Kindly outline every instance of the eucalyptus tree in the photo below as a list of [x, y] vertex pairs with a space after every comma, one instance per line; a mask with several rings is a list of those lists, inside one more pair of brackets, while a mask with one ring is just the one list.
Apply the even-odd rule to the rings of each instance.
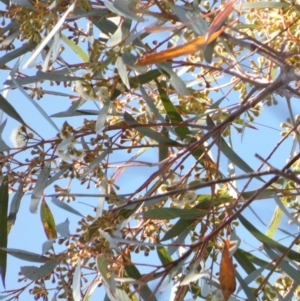
[[[299, 252], [299, 232], [294, 234], [280, 227], [286, 215], [290, 224], [299, 225], [299, 178], [298, 129], [300, 117], [295, 113], [300, 79], [299, 42], [300, 6], [294, 2], [256, 1], [245, 2], [133, 0], [97, 1], [47, 1], [21, 0], [10, 2], [2, 0], [1, 47], [0, 62], [3, 86], [0, 98], [1, 120], [0, 144], [1, 156], [0, 261], [3, 289], [1, 300], [16, 300], [30, 293], [35, 300], [99, 300], [158, 300], [168, 298], [172, 300], [298, 300], [300, 295]], [[40, 250], [35, 253], [28, 250], [26, 245], [13, 250], [8, 242], [11, 230], [18, 225], [22, 201], [30, 199], [28, 219], [38, 211], [45, 234]], [[18, 284], [7, 283], [8, 255], [36, 264], [20, 266]], [[250, 206], [268, 199], [274, 216], [267, 222], [264, 210], [253, 210], [255, 217], [250, 219]], [[267, 119], [279, 101], [289, 115], [274, 116], [274, 120]], [[68, 217], [64, 222], [58, 223], [58, 209]], [[274, 123], [278, 133], [277, 141], [269, 139], [274, 133]], [[263, 142], [257, 142], [261, 131], [266, 132]], [[76, 230], [69, 228], [70, 221], [77, 223]], [[281, 148], [285, 149], [286, 156], [277, 156]], [[278, 241], [278, 233], [283, 233], [285, 241]], [[80, 201], [90, 205], [81, 210]], [[263, 230], [263, 222], [270, 224]]]

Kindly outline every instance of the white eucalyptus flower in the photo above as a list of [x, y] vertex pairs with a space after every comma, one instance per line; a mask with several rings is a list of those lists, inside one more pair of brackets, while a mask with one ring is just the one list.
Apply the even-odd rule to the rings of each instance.
[[12, 131], [10, 138], [15, 148], [20, 148], [25, 147], [29, 139], [34, 137], [33, 133], [28, 133], [25, 126], [24, 125], [20, 125]]

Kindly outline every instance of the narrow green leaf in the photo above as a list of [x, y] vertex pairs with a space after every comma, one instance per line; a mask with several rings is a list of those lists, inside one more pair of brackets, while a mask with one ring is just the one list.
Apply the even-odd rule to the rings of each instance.
[[124, 114], [124, 119], [128, 125], [135, 126], [135, 129], [142, 134], [158, 142], [163, 144], [175, 146], [179, 146], [180, 144], [173, 140], [169, 138], [164, 136], [157, 132], [147, 127], [143, 127], [143, 125], [137, 122], [131, 115], [126, 112]]
[[43, 265], [39, 267], [33, 266], [27, 266], [21, 267], [21, 273], [27, 278], [34, 281], [37, 281], [45, 277], [50, 274], [54, 270], [58, 263], [58, 261], [57, 259], [46, 262], [44, 265]]
[[57, 71], [45, 72], [38, 70], [36, 74], [36, 77], [41, 80], [59, 81], [61, 82], [83, 80], [83, 78], [82, 77], [67, 75], [63, 74], [62, 75], [60, 71]]
[[[164, 89], [166, 88], [161, 85], [161, 84], [157, 82], [157, 85], [161, 100], [166, 111], [167, 115], [171, 122], [172, 123], [180, 123], [184, 121], [173, 104], [170, 100]], [[189, 129], [185, 126], [178, 126], [174, 128], [176, 129], [175, 130], [178, 135], [180, 139], [184, 139], [186, 136], [190, 134], [190, 133]]]
[[193, 219], [201, 217], [206, 215], [208, 211], [204, 210], [196, 209], [195, 207], [192, 209], [188, 210], [177, 208], [162, 208], [152, 209], [147, 211], [143, 213], [144, 218], [157, 219], [168, 219], [166, 220], [178, 218], [189, 219]]
[[[146, 301], [150, 300], [153, 301], [157, 301], [157, 299], [147, 284], [145, 282], [145, 285], [139, 285], [141, 286], [133, 285], [137, 288], [139, 288], [139, 292], [143, 300]], [[128, 263], [128, 264], [125, 265], [125, 270], [128, 276], [134, 279], [138, 280], [142, 277], [138, 269], [133, 265]]]
[[70, 47], [70, 49], [74, 51], [77, 55], [84, 63], [88, 63], [89, 62], [89, 58], [87, 54], [83, 51], [81, 47], [76, 44], [71, 40], [66, 37], [65, 35], [61, 35], [61, 39], [64, 43]]
[[116, 290], [116, 296], [117, 300], [128, 301], [132, 301], [132, 298], [129, 298], [128, 294], [126, 293], [124, 289], [121, 289], [117, 287]]
[[98, 134], [100, 135], [104, 128], [107, 116], [110, 106], [111, 103], [110, 100], [106, 100], [103, 105], [103, 106], [100, 111], [96, 122], [96, 134]]
[[[179, 246], [181, 246], [183, 244], [188, 235], [189, 236], [191, 232], [189, 231], [191, 230], [189, 226], [186, 228], [184, 228], [180, 231], [182, 231], [173, 241], [172, 239], [172, 244], [169, 245], [167, 251], [168, 249], [168, 253], [171, 257], [177, 250], [178, 252]], [[179, 220], [182, 221], [187, 221], [185, 220]], [[166, 235], [168, 234], [167, 232]]]
[[129, 79], [128, 77], [126, 65], [124, 63], [122, 57], [118, 57], [116, 61], [116, 66], [121, 79], [123, 83], [127, 88], [128, 89], [130, 89]]
[[206, 34], [208, 30], [208, 26], [207, 22], [203, 19], [198, 17], [198, 13], [194, 11], [190, 11], [186, 9], [184, 9], [184, 6], [180, 6], [174, 5], [170, 3], [170, 8], [171, 8], [182, 23], [187, 23], [189, 28], [194, 32], [196, 36], [202, 36]]
[[179, 219], [174, 226], [168, 230], [161, 240], [161, 241], [165, 241], [173, 238], [179, 235], [184, 231], [192, 226], [195, 221], [196, 220]]
[[50, 259], [47, 257], [42, 255], [18, 249], [6, 248], [1, 248], [1, 250], [2, 250], [16, 258], [27, 261], [32, 262], [44, 263], [48, 261]]
[[[7, 233], [8, 226], [7, 221], [8, 203], [9, 199], [8, 192], [8, 184], [7, 180], [9, 178], [5, 177], [2, 182], [0, 188], [0, 247], [2, 248], [6, 248], [7, 246], [7, 241], [8, 231]], [[5, 282], [7, 259], [7, 253], [1, 249], [0, 252], [0, 273], [3, 285], [5, 288]]]
[[203, 52], [204, 57], [206, 62], [209, 64], [212, 62], [213, 52], [214, 54], [214, 48], [216, 44], [217, 40], [216, 39], [214, 40], [206, 46]]
[[72, 286], [72, 293], [74, 301], [79, 301], [83, 300], [81, 298], [81, 262], [79, 259], [76, 267], [75, 270], [73, 277]]
[[59, 132], [59, 130], [55, 123], [53, 121], [47, 114], [41, 106], [37, 104], [37, 102], [32, 99], [26, 92], [23, 88], [23, 87], [19, 85], [16, 81], [16, 80], [13, 79], [13, 82], [17, 88], [18, 88], [22, 95], [24, 95], [24, 96], [40, 113], [56, 131]]
[[157, 253], [160, 260], [163, 265], [173, 262], [172, 258], [169, 255], [165, 247], [158, 247], [157, 249]]
[[130, 83], [134, 86], [135, 85], [142, 85], [147, 83], [162, 75], [162, 74], [159, 70], [155, 69], [156, 70], [147, 71], [149, 72], [133, 77], [129, 78]]
[[26, 124], [21, 117], [10, 103], [0, 94], [0, 109], [8, 115], [22, 124], [26, 126], [27, 126]]
[[[285, 253], [287, 250], [287, 248], [281, 244], [268, 237], [262, 233], [256, 228], [253, 226], [254, 225], [242, 216], [244, 215], [240, 215], [239, 218], [240, 221], [247, 230], [258, 240], [267, 246], [267, 247], [272, 248], [278, 249], [280, 252]], [[300, 254], [294, 251], [295, 250], [290, 250], [287, 255], [287, 257], [298, 262], [300, 262]]]
[[10, 150], [10, 148], [5, 142], [2, 138], [2, 134], [4, 129], [6, 125], [7, 119], [5, 119], [5, 120], [0, 126], [0, 152], [2, 152]]
[[36, 46], [36, 43], [32, 42], [31, 43], [27, 43], [22, 46], [21, 47], [7, 53], [1, 57], [0, 58], [0, 67], [2, 67], [7, 63], [15, 59], [16, 58], [18, 58], [24, 54], [28, 52], [33, 50]]
[[[145, 89], [141, 84], [140, 86], [140, 90], [142, 94], [143, 98], [148, 106], [148, 107], [151, 112], [156, 118], [158, 120], [163, 123], [165, 123], [166, 122], [164, 117], [162, 116], [157, 108], [154, 103], [153, 99], [150, 98], [147, 93]], [[169, 127], [170, 129], [171, 131], [171, 127]]]
[[138, 21], [140, 20], [140, 17], [139, 17], [131, 11], [129, 10], [127, 5], [128, 5], [127, 1], [118, 1], [120, 0], [113, 2], [104, 2], [104, 4], [108, 10], [109, 9], [112, 12], [116, 13], [118, 16], [122, 16], [126, 18], [127, 19]]
[[[247, 173], [251, 173], [255, 171], [243, 160], [233, 151], [231, 147], [230, 148], [224, 139], [224, 138], [220, 136], [217, 140], [220, 143], [216, 146], [219, 146], [221, 151], [232, 163], [238, 167], [243, 171]], [[214, 127], [215, 125], [209, 115], [207, 115], [207, 125], [211, 127]], [[262, 182], [266, 182], [260, 177], [254, 177]], [[218, 134], [215, 134], [214, 137], [217, 137]]]
[[241, 286], [249, 301], [257, 301], [257, 300], [249, 286], [245, 283], [244, 279], [241, 276], [235, 268], [236, 279], [237, 278]]
[[283, 213], [277, 205], [276, 207], [273, 214], [271, 221], [266, 232], [266, 236], [270, 238], [274, 238], [274, 237], [279, 226], [283, 217]]
[[233, 254], [234, 257], [242, 268], [246, 271], [247, 274], [249, 274], [255, 270], [256, 270], [255, 266], [253, 264], [250, 260], [246, 255], [246, 254], [239, 249]]
[[44, 198], [43, 197], [40, 209], [40, 213], [41, 219], [44, 229], [46, 235], [48, 239], [52, 239], [57, 238], [57, 235], [55, 223], [53, 215], [49, 207]]
[[92, 21], [95, 26], [99, 28], [102, 32], [109, 36], [114, 33], [117, 29], [118, 28], [116, 24], [108, 19], [104, 18], [91, 18]]
[[174, 72], [172, 68], [168, 65], [170, 64], [160, 64], [158, 67], [158, 68], [163, 70], [169, 75], [169, 79], [168, 80], [170, 84], [176, 91], [179, 95], [191, 95], [191, 93], [189, 89], [187, 89], [185, 82], [178, 76], [176, 72]]
[[11, 224], [14, 224], [19, 210], [21, 200], [24, 194], [23, 191], [23, 183], [20, 183], [18, 189], [15, 193], [11, 202], [10, 207], [8, 218], [8, 222]]
[[[277, 205], [273, 214], [272, 219], [268, 228], [266, 234], [268, 237], [273, 238], [274, 237], [279, 226], [283, 218], [284, 214], [285, 213], [289, 214], [286, 209], [285, 207], [288, 205], [287, 198], [283, 197], [284, 198], [280, 198], [275, 195], [274, 194], [274, 199], [277, 204]], [[287, 187], [287, 183], [285, 183], [283, 189], [286, 189]]]
[[97, 268], [99, 272], [107, 284], [109, 283], [107, 267], [108, 264], [106, 260], [104, 255], [99, 255], [97, 258], [96, 262], [97, 264]]
[[56, 198], [52, 198], [52, 202], [57, 206], [62, 209], [63, 209], [69, 212], [77, 215], [81, 217], [85, 217], [80, 212], [76, 210], [72, 207], [64, 202], [63, 202]]
[[[278, 190], [275, 188], [270, 188], [265, 190], [261, 193], [260, 194], [257, 199], [267, 199], [273, 196], [278, 193]], [[247, 200], [248, 199], [257, 191], [255, 190], [253, 191], [247, 191], [242, 193], [242, 197]]]
[[[158, 149], [159, 153], [159, 160], [160, 162], [168, 158], [169, 154], [169, 150], [168, 146], [162, 145], [160, 145]], [[162, 135], [168, 138], [169, 138], [169, 132], [167, 128], [166, 127], [162, 127], [161, 132]]]
[[[279, 264], [280, 268], [282, 269], [284, 273], [288, 275], [299, 285], [300, 283], [299, 270], [295, 270], [287, 261], [283, 260], [281, 260]], [[281, 255], [282, 254], [277, 254], [270, 248], [266, 246], [264, 246], [264, 249], [270, 258], [276, 261], [280, 259]]]
[[51, 168], [51, 163], [47, 162], [44, 167], [44, 168], [40, 173], [38, 177], [37, 181], [33, 190], [30, 206], [30, 212], [32, 213], [36, 213], [41, 196], [46, 186], [47, 180], [48, 180]]
[[[250, 253], [241, 249], [238, 249], [234, 254], [235, 259], [238, 261], [245, 270], [247, 272], [248, 270], [250, 274], [253, 271], [249, 271], [254, 267], [249, 264], [251, 263], [258, 266], [263, 267], [265, 267], [265, 269], [272, 269], [272, 265], [266, 261], [261, 259], [257, 257], [252, 253]], [[243, 267], [243, 263], [245, 263], [244, 265]]]

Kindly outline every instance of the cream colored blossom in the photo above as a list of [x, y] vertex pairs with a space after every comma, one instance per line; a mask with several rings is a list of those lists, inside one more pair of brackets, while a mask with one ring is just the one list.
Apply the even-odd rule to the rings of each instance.
[[20, 148], [25, 147], [29, 139], [34, 137], [33, 133], [28, 133], [26, 128], [24, 125], [20, 125], [20, 126], [14, 129], [11, 134], [10, 138], [15, 148]]

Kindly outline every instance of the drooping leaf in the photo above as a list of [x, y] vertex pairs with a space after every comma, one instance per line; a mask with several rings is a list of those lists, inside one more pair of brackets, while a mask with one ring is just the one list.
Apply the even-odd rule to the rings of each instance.
[[57, 238], [57, 234], [55, 224], [54, 218], [52, 213], [49, 207], [44, 198], [43, 197], [40, 209], [40, 213], [41, 219], [45, 233], [48, 239], [52, 239]]
[[157, 132], [153, 130], [148, 127], [146, 127], [136, 121], [129, 113], [125, 112], [124, 115], [124, 119], [129, 126], [134, 126], [137, 131], [146, 136], [158, 142], [159, 143], [161, 143], [169, 145], [179, 145], [178, 142], [175, 141], [169, 138], [164, 136]]
[[235, 273], [236, 277], [238, 280], [249, 301], [257, 301], [257, 299], [254, 295], [251, 289], [250, 288], [245, 282], [243, 278], [236, 269]]
[[106, 260], [104, 255], [99, 255], [96, 260], [97, 268], [99, 272], [107, 284], [108, 283], [109, 283], [108, 273], [107, 266], [108, 264]]
[[137, 86], [138, 85], [142, 85], [148, 83], [158, 77], [162, 75], [162, 73], [157, 69], [153, 69], [155, 70], [151, 70], [145, 73], [134, 77], [130, 77], [129, 80], [131, 85]]
[[21, 117], [10, 103], [0, 94], [0, 109], [8, 115], [22, 124], [26, 126], [27, 126], [26, 124]]
[[103, 131], [105, 124], [105, 123], [110, 106], [111, 103], [110, 100], [106, 100], [104, 103], [102, 108], [99, 113], [96, 123], [96, 133], [99, 134]]
[[143, 66], [149, 64], [157, 64], [162, 63], [177, 57], [182, 56], [193, 54], [198, 51], [202, 49], [207, 45], [219, 37], [223, 30], [218, 30], [220, 31], [215, 32], [210, 36], [209, 36], [207, 40], [205, 36], [198, 37], [191, 41], [185, 44], [156, 53], [152, 53], [144, 56], [141, 58], [137, 60], [137, 65]]
[[[245, 172], [251, 173], [255, 171], [243, 160], [238, 156], [236, 152], [234, 152], [232, 148], [228, 146], [228, 145], [224, 139], [223, 137], [219, 137], [218, 139], [221, 152], [234, 164], [238, 167]], [[207, 125], [212, 127], [215, 126], [212, 120], [208, 114], [207, 116]], [[254, 177], [257, 179], [263, 182], [266, 182], [260, 177]], [[213, 136], [216, 137], [216, 135]]]
[[169, 255], [165, 247], [158, 247], [157, 249], [157, 253], [160, 260], [163, 265], [164, 263], [164, 265], [172, 262], [173, 261], [171, 257]]
[[19, 90], [25, 97], [25, 98], [29, 100], [30, 102], [40, 113], [57, 132], [59, 132], [59, 130], [55, 123], [53, 121], [47, 114], [41, 106], [39, 105], [30, 97], [29, 96], [23, 88], [23, 87], [18, 84], [13, 78], [12, 80], [15, 85]]
[[7, 119], [0, 125], [0, 152], [6, 151], [10, 150], [10, 148], [5, 142], [2, 138], [2, 134], [4, 129], [6, 125]]
[[[157, 301], [157, 299], [147, 284], [146, 282], [144, 285], [140, 285], [140, 286], [135, 285], [136, 288], [139, 288], [139, 292], [141, 296], [144, 301], [150, 300], [153, 301]], [[126, 259], [124, 259], [126, 263], [125, 268], [126, 274], [130, 277], [137, 280], [140, 280], [142, 276], [136, 266], [134, 265]]]
[[283, 272], [286, 274], [294, 281], [299, 285], [300, 285], [300, 283], [299, 270], [292, 267], [288, 262], [284, 260], [280, 260], [281, 254], [279, 254], [275, 253], [272, 249], [267, 246], [265, 246], [264, 249], [270, 258], [276, 261], [279, 260], [281, 261], [279, 263], [280, 268], [284, 271]]
[[[8, 225], [7, 223], [8, 219], [7, 220], [8, 204], [9, 199], [8, 192], [8, 178], [4, 177], [0, 187], [0, 247], [3, 248], [7, 248]], [[5, 280], [7, 264], [7, 253], [1, 249], [0, 252], [0, 273], [2, 281], [3, 286], [5, 287]]]
[[[266, 235], [267, 236], [273, 239], [279, 226], [285, 213], [286, 213], [288, 217], [292, 220], [294, 216], [290, 216], [290, 215], [285, 207], [288, 205], [288, 201], [287, 198], [280, 198], [276, 196], [278, 195], [274, 195], [274, 200], [276, 201], [277, 205], [275, 209], [270, 223], [267, 230]], [[283, 189], [284, 188], [285, 189], [287, 185], [284, 185]]]
[[137, 15], [132, 12], [128, 7], [129, 3], [127, 0], [117, 0], [113, 2], [104, 2], [105, 6], [111, 11], [117, 14], [118, 15], [123, 16], [123, 17], [137, 21], [140, 19]]
[[171, 9], [176, 15], [182, 23], [187, 24], [188, 27], [198, 36], [203, 36], [207, 33], [208, 29], [208, 25], [206, 21], [204, 19], [200, 18], [197, 12], [187, 10], [182, 7], [176, 5], [170, 4]]
[[69, 238], [70, 236], [69, 224], [70, 224], [68, 217], [65, 221], [57, 225], [56, 224], [56, 229], [59, 234], [64, 237]]
[[29, 43], [26, 43], [19, 48], [16, 49], [5, 54], [0, 57], [0, 67], [3, 67], [6, 63], [10, 62], [16, 58], [18, 58], [28, 52], [33, 50], [36, 46], [37, 45], [33, 42]]
[[[171, 123], [178, 124], [182, 123], [183, 121], [182, 117], [181, 116], [173, 104], [170, 100], [164, 89], [166, 87], [164, 87], [159, 83], [157, 83], [157, 85], [160, 96], [168, 117], [170, 119]], [[190, 133], [189, 129], [185, 126], [177, 126], [176, 125], [175, 130], [178, 135], [180, 139], [184, 139]]]
[[82, 50], [82, 48], [71, 40], [66, 37], [65, 35], [61, 35], [61, 40], [73, 50], [82, 61], [86, 63], [89, 62], [89, 58], [87, 54]]
[[75, 301], [81, 301], [81, 263], [79, 259], [76, 267], [73, 278], [72, 285], [72, 293], [74, 300]]
[[46, 262], [50, 259], [49, 258], [40, 254], [38, 254], [22, 250], [9, 248], [2, 248], [0, 249], [11, 255], [19, 259], [20, 259], [31, 262], [45, 263]]
[[204, 210], [196, 209], [195, 208], [187, 210], [178, 208], [159, 208], [155, 209], [152, 209], [147, 211], [143, 213], [144, 218], [157, 219], [168, 219], [166, 220], [178, 218], [188, 219], [192, 219], [199, 218], [206, 215], [208, 211]]
[[14, 224], [16, 220], [17, 214], [19, 210], [20, 206], [21, 200], [24, 194], [23, 191], [23, 183], [20, 183], [18, 188], [13, 197], [11, 202], [10, 207], [8, 218], [8, 222], [12, 224]]
[[82, 80], [82, 77], [75, 76], [71, 75], [67, 75], [62, 72], [61, 70], [59, 71], [44, 72], [39, 70], [38, 72], [37, 70], [36, 77], [39, 78], [41, 80], [58, 81], [63, 82], [69, 81], [73, 81]]
[[125, 289], [116, 288], [116, 294], [117, 300], [127, 301], [131, 301], [132, 300], [124, 290]]
[[46, 186], [47, 180], [48, 180], [51, 168], [51, 163], [49, 162], [47, 162], [44, 167], [44, 168], [40, 173], [39, 175], [32, 194], [30, 206], [30, 212], [32, 213], [36, 213], [41, 196]]
[[234, 257], [238, 262], [243, 269], [249, 274], [255, 270], [255, 266], [253, 264], [246, 255], [247, 254], [243, 253], [239, 248], [234, 254]]
[[123, 61], [122, 57], [118, 57], [116, 61], [116, 66], [121, 79], [123, 83], [127, 88], [128, 89], [130, 89], [130, 85], [128, 76], [126, 66], [123, 62]]
[[55, 259], [45, 263], [45, 264], [39, 267], [33, 266], [25, 266], [21, 267], [21, 273], [27, 278], [31, 280], [36, 281], [41, 279], [45, 277], [53, 271], [57, 265], [59, 260]]
[[226, 239], [221, 259], [219, 277], [220, 285], [222, 292], [225, 301], [227, 301], [234, 292], [236, 288], [235, 271], [233, 264], [232, 257], [229, 253], [230, 243], [231, 242], [227, 239]]
[[[266, 269], [272, 269], [272, 264], [271, 264], [264, 260], [257, 257], [253, 254], [241, 249], [238, 249], [233, 255], [238, 262], [248, 273], [252, 272], [254, 267], [253, 264], [258, 266], [263, 267]], [[251, 262], [251, 266], [250, 264]]]
[[50, 239], [43, 243], [42, 248], [42, 254], [46, 254], [52, 247], [55, 241], [55, 239]]
[[[287, 252], [287, 248], [278, 242], [268, 237], [262, 233], [247, 219], [242, 215], [239, 215], [239, 219], [240, 221], [243, 225], [255, 238], [268, 247], [272, 249], [276, 249], [283, 253]], [[300, 262], [300, 254], [296, 252], [293, 250], [289, 250], [287, 254], [287, 257], [298, 262]]]
[[64, 202], [63, 202], [56, 198], [52, 198], [51, 200], [54, 204], [60, 208], [65, 210], [69, 212], [77, 215], [81, 217], [84, 217], [81, 213], [69, 205]]

